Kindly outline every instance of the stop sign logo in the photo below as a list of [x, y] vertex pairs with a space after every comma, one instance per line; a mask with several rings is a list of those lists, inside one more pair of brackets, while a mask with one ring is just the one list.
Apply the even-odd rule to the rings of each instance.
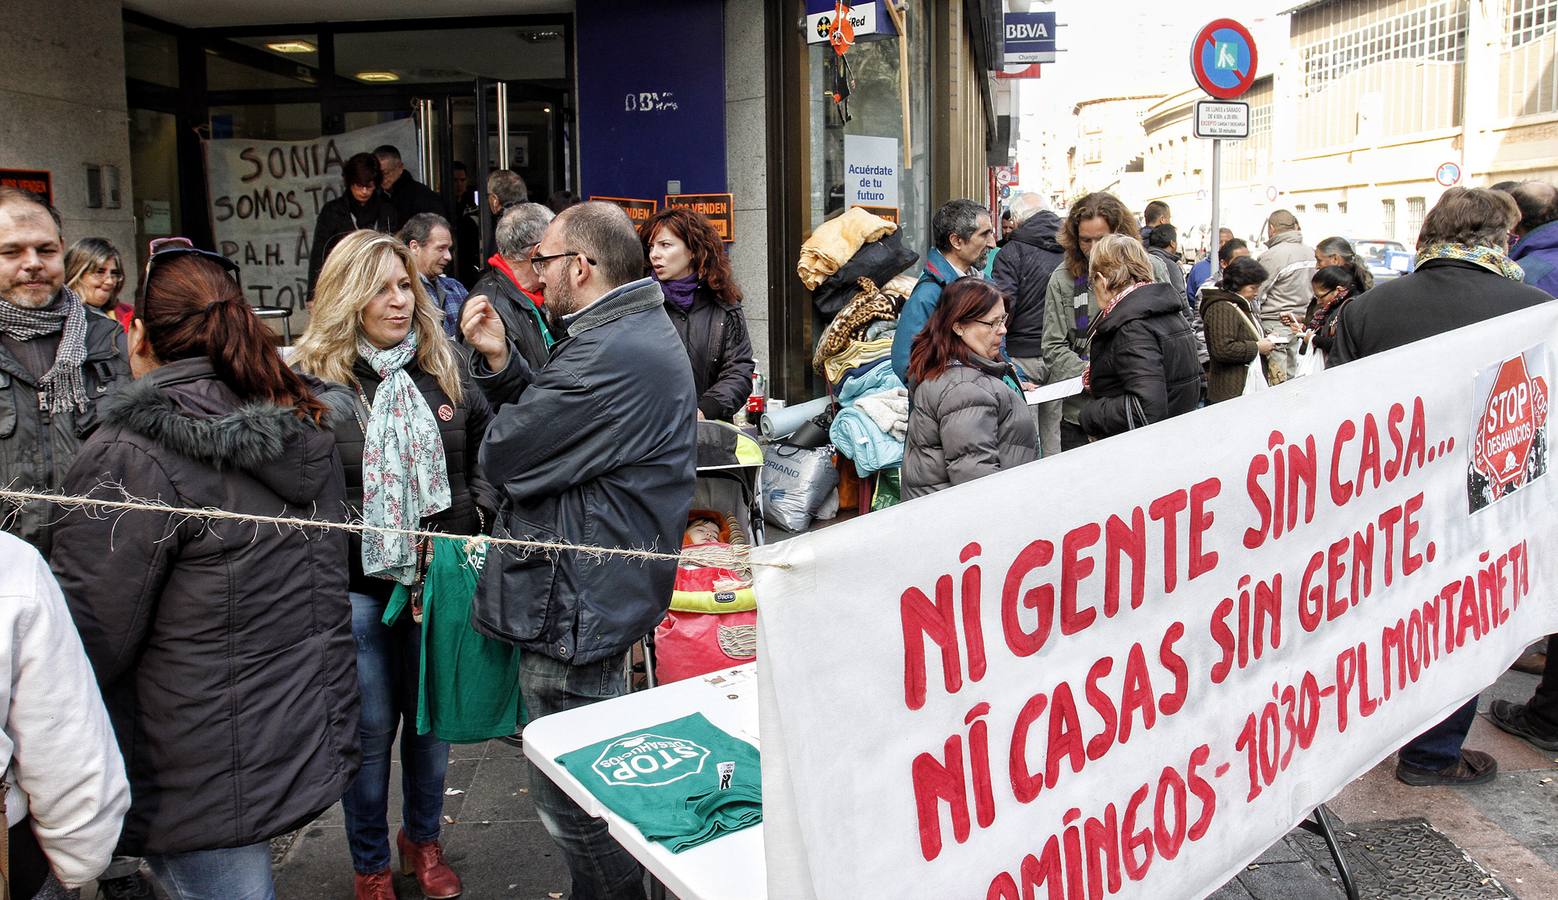
[[1515, 486], [1523, 480], [1538, 429], [1545, 425], [1548, 399], [1545, 379], [1529, 375], [1523, 354], [1503, 362], [1493, 383], [1474, 442], [1473, 463], [1491, 482], [1501, 487]]

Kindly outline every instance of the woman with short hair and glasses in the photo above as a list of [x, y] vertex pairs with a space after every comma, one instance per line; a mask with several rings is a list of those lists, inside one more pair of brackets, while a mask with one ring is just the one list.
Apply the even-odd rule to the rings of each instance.
[[120, 252], [104, 238], [87, 237], [76, 241], [67, 252], [64, 263], [66, 283], [80, 297], [88, 310], [115, 321], [127, 332], [133, 313], [133, 307], [119, 304], [119, 296], [127, 279]]
[[[51, 560], [105, 699], [130, 779], [132, 800], [118, 845], [120, 853], [144, 856], [172, 900], [274, 900], [269, 840], [307, 824], [337, 802], [358, 768], [357, 698], [342, 530], [258, 527], [252, 522], [137, 508], [102, 516], [91, 510], [69, 511], [55, 527]], [[129, 334], [130, 366], [136, 380], [99, 404], [100, 426], [79, 451], [62, 493], [249, 515], [340, 520], [343, 485], [326, 407], [311, 384], [284, 366], [234, 276], [236, 266], [218, 254], [182, 247], [153, 254]]]
[[902, 492], [906, 501], [1029, 462], [1037, 458], [1037, 432], [1012, 365], [1003, 358], [1001, 348], [1008, 322], [1006, 297], [989, 283], [976, 277], [959, 278], [944, 290], [930, 319], [911, 345], [908, 373], [912, 398], [902, 476]]

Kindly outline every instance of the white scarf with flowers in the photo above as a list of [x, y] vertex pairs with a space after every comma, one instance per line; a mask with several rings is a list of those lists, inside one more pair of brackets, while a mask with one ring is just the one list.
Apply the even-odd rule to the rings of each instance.
[[[364, 524], [372, 528], [417, 530], [423, 517], [447, 509], [451, 503], [446, 457], [437, 420], [405, 367], [416, 357], [417, 333], [413, 329], [399, 345], [380, 350], [359, 336], [358, 353], [382, 379], [365, 425], [362, 468]], [[363, 532], [361, 554], [364, 574], [382, 576], [403, 584], [412, 584], [417, 574], [416, 542], [410, 535], [370, 530]]]

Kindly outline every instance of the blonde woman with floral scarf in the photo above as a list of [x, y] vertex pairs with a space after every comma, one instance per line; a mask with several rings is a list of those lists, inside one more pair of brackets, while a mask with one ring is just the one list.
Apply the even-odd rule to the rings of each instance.
[[[484, 396], [472, 386], [459, 349], [444, 335], [441, 312], [426, 294], [410, 251], [393, 236], [360, 229], [341, 240], [329, 253], [317, 283], [310, 324], [291, 357], [296, 369], [343, 387], [325, 394], [336, 412], [333, 423], [346, 476], [350, 512], [369, 526], [475, 534], [492, 518], [491, 492], [476, 466], [476, 454], [491, 413]], [[391, 744], [400, 731], [406, 816], [396, 839], [403, 874], [414, 874], [427, 898], [450, 898], [461, 894], [461, 881], [445, 861], [439, 840], [449, 746], [431, 733], [418, 735], [417, 706], [423, 656], [419, 588], [427, 568], [426, 545], [394, 532], [366, 531], [350, 550], [350, 590], [362, 701], [361, 732], [364, 764], [342, 800], [358, 898], [393, 900], [387, 815]], [[411, 607], [385, 624], [386, 610], [397, 584], [413, 586]]]

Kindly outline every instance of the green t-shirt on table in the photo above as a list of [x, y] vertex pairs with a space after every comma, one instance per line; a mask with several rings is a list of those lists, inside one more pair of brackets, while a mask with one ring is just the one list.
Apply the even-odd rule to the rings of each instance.
[[648, 838], [677, 853], [723, 835], [762, 822], [760, 760], [758, 748], [713, 726], [702, 714], [696, 713], [680, 719], [638, 730], [557, 757], [558, 762], [615, 813], [633, 824]]

